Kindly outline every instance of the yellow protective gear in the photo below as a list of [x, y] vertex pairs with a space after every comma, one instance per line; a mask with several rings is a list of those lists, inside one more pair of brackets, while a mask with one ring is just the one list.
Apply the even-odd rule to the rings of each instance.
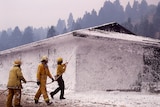
[[17, 107], [15, 106], [20, 106], [21, 96], [21, 91], [22, 87], [21, 80], [25, 82], [26, 84], [26, 81], [22, 74], [21, 69], [18, 65], [20, 65], [20, 59], [19, 61], [17, 60], [14, 62], [15, 64], [12, 69], [11, 69], [9, 73], [9, 77], [7, 85], [8, 90], [8, 94], [6, 106], [9, 107], [13, 107], [12, 104], [12, 100], [14, 97], [14, 106]]
[[39, 98], [41, 95], [42, 94], [45, 102], [48, 102], [49, 101], [49, 97], [48, 97], [46, 85], [40, 84], [40, 86], [36, 94], [34, 99], [37, 100], [39, 100]]
[[59, 57], [58, 59], [57, 57], [57, 62], [63, 62], [63, 58]]
[[61, 75], [65, 72], [66, 68], [66, 64], [60, 64], [62, 65], [58, 64], [57, 67], [57, 75]]
[[40, 83], [39, 89], [38, 90], [36, 94], [34, 99], [37, 100], [38, 100], [42, 93], [44, 99], [46, 102], [49, 101], [49, 98], [47, 94], [46, 84], [47, 80], [47, 76], [48, 76], [52, 79], [53, 78], [52, 75], [51, 75], [47, 65], [45, 64], [41, 64], [43, 63], [39, 64], [37, 74], [37, 81], [41, 82]]
[[42, 56], [41, 61], [41, 62], [44, 61], [48, 61], [48, 57], [46, 56]]
[[22, 64], [21, 60], [18, 59], [14, 61], [14, 65], [21, 65]]
[[9, 77], [8, 81], [7, 88], [14, 89], [22, 89], [22, 87], [21, 80], [25, 82], [26, 82], [25, 77], [24, 79], [23, 75], [21, 71], [21, 68], [17, 66], [12, 66], [14, 67], [10, 70]]
[[20, 105], [21, 99], [21, 89], [8, 89], [8, 94], [7, 98], [6, 107], [13, 107], [12, 104], [12, 100], [14, 97], [14, 106], [17, 107], [15, 106], [20, 106], [21, 104]]
[[50, 93], [51, 97], [52, 97], [57, 93], [60, 91], [61, 91], [60, 94], [60, 99], [65, 99], [64, 96], [64, 92], [65, 86], [64, 81], [62, 77], [62, 75], [65, 71], [66, 69], [66, 65], [67, 63], [64, 64], [58, 63], [57, 68], [56, 77], [55, 75], [55, 80], [57, 80], [59, 87], [57, 89]]
[[39, 83], [45, 83], [46, 85], [47, 77], [48, 76], [51, 78], [53, 78], [49, 70], [47, 65], [45, 64], [41, 64], [43, 63], [39, 64], [37, 74], [37, 80], [41, 82]]

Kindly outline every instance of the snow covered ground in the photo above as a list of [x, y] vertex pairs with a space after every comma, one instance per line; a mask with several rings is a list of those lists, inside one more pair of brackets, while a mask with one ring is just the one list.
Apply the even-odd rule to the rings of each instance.
[[[50, 100], [54, 103], [50, 106], [57, 107], [160, 107], [160, 98], [159, 94], [144, 93], [136, 92], [127, 92], [113, 91], [109, 92], [101, 91], [89, 91], [77, 92], [66, 90], [65, 93], [66, 100], [59, 100], [59, 93], [54, 96], [54, 97], [55, 98]], [[33, 99], [37, 88], [35, 86], [35, 89], [31, 88], [30, 89], [26, 87], [22, 90], [23, 95], [22, 98], [22, 105], [24, 105], [24, 107], [45, 107], [46, 105], [41, 95], [40, 100], [41, 103], [37, 105], [35, 104]], [[51, 90], [52, 92], [52, 89], [48, 89], [48, 94]]]
[[[132, 92], [114, 91], [91, 91], [82, 91], [78, 92], [69, 90], [65, 90], [65, 95], [66, 99], [64, 100], [59, 100], [59, 94], [61, 93], [57, 93], [54, 97], [54, 99], [51, 99], [51, 97], [49, 95], [50, 98], [53, 103], [51, 106], [56, 107], [160, 107], [160, 95], [147, 92]], [[27, 84], [23, 84], [24, 89], [22, 91], [23, 95], [22, 96], [22, 105], [24, 105], [26, 107], [35, 107], [45, 107], [46, 105], [44, 101], [42, 95], [40, 98], [40, 104], [38, 104], [38, 106], [34, 104], [34, 95], [38, 88], [38, 86], [36, 86], [36, 83], [25, 83]], [[57, 82], [50, 84], [47, 85], [48, 94], [56, 88], [51, 87]], [[0, 90], [2, 90], [6, 89], [5, 85], [1, 85]]]

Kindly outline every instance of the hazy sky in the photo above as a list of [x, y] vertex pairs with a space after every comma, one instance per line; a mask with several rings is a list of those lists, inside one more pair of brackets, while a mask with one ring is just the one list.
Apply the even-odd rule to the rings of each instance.
[[[92, 9], [94, 9], [99, 12], [100, 6], [101, 8], [106, 0], [4, 0], [0, 0], [0, 30], [5, 29], [5, 30], [10, 27], [13, 28], [15, 28], [15, 26], [19, 26], [19, 27], [22, 31], [25, 27], [30, 26], [32, 26], [37, 28], [42, 26], [43, 27], [47, 27], [52, 25], [56, 25], [59, 18], [64, 19], [68, 19], [69, 13], [72, 13], [74, 18], [75, 19], [84, 15], [85, 13], [85, 11], [90, 12], [91, 12]], [[134, 0], [120, 0], [121, 4], [125, 6], [128, 2], [129, 1], [131, 2], [131, 6]], [[150, 4], [155, 4], [157, 5], [160, 0], [145, 0]], [[137, 0], [137, 1], [141, 2], [141, 0]], [[112, 1], [116, 1], [114, 0], [109, 0]]]

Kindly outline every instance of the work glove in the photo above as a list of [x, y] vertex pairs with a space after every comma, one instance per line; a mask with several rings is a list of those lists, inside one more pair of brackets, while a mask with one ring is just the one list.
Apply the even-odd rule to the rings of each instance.
[[37, 85], [40, 85], [40, 81], [37, 81]]
[[56, 81], [58, 79], [58, 75], [57, 75], [54, 76]]
[[24, 78], [20, 79], [24, 82], [22, 83], [26, 83], [26, 80]]
[[52, 77], [52, 82], [54, 82], [54, 79]]
[[26, 80], [22, 81], [25, 83], [26, 83]]

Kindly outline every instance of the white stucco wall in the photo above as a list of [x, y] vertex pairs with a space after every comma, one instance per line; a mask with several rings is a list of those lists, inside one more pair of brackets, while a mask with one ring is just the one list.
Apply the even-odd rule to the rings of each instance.
[[[154, 53], [159, 53], [159, 46], [157, 46], [158, 42], [157, 42], [156, 46], [152, 46], [154, 41], [151, 41], [152, 45], [148, 41], [144, 43], [141, 37], [141, 40], [136, 41], [138, 37], [134, 37], [134, 41], [130, 38], [129, 40], [125, 39], [118, 39], [119, 36], [124, 38], [132, 35], [126, 35], [118, 33], [114, 33], [110, 32], [102, 33], [102, 36], [95, 31], [90, 31], [85, 34], [78, 34], [70, 33], [40, 41], [8, 50], [0, 52], [0, 73], [1, 73], [0, 77], [1, 79], [0, 84], [7, 84], [8, 76], [9, 71], [12, 66], [13, 61], [19, 57], [23, 62], [22, 69], [24, 75], [28, 81], [32, 80], [36, 81], [36, 75], [37, 67], [40, 61], [41, 56], [46, 55], [48, 56], [49, 60], [48, 66], [52, 74], [55, 75], [56, 69], [56, 59], [61, 56], [64, 60], [64, 62], [69, 61], [66, 71], [64, 74], [65, 85], [66, 89], [79, 91], [90, 90], [134, 90], [135, 86], [143, 82], [150, 81], [149, 76], [147, 76], [151, 74], [150, 70], [154, 72], [159, 70], [158, 69], [154, 70], [154, 65], [156, 60], [156, 63], [160, 63], [157, 59], [160, 59], [160, 55]], [[54, 90], [57, 85], [56, 82], [49, 86], [48, 87]], [[116, 38], [108, 37], [104, 37], [109, 35], [117, 37]], [[152, 63], [147, 65], [148, 59]], [[48, 78], [48, 83], [50, 80]], [[154, 47], [158, 47], [157, 49]], [[144, 57], [146, 58], [144, 61]]]
[[[0, 81], [0, 84], [7, 84], [9, 71], [10, 70], [15, 59], [21, 59], [23, 64], [22, 63], [22, 68], [23, 74], [27, 81], [36, 81], [36, 74], [38, 65], [40, 62], [41, 56], [45, 55], [48, 56], [49, 60], [48, 64], [50, 71], [54, 77], [56, 70], [56, 61], [58, 57], [62, 57], [64, 60], [64, 62], [68, 61], [70, 58], [66, 72], [63, 77], [64, 77], [66, 85], [66, 89], [74, 89], [75, 83], [75, 55], [76, 47], [74, 46], [75, 42], [71, 39], [73, 39], [72, 36], [68, 35], [62, 37], [61, 36], [33, 43], [29, 44], [25, 46], [18, 47], [13, 49], [5, 50], [7, 51], [2, 51], [0, 55], [0, 73], [3, 75], [0, 75], [0, 78], [4, 81]], [[57, 82], [51, 86], [49, 87], [56, 87], [56, 83]], [[48, 77], [48, 82], [52, 81], [49, 78]]]
[[[91, 39], [89, 40], [84, 38], [80, 38], [84, 41], [78, 48], [77, 53], [76, 78], [76, 85], [76, 90], [130, 90], [134, 87], [132, 87], [138, 79], [138, 74], [143, 71], [143, 47], [140, 45], [138, 45], [133, 42], [114, 39], [98, 39], [100, 40], [95, 39]], [[83, 76], [78, 76], [81, 75]]]

